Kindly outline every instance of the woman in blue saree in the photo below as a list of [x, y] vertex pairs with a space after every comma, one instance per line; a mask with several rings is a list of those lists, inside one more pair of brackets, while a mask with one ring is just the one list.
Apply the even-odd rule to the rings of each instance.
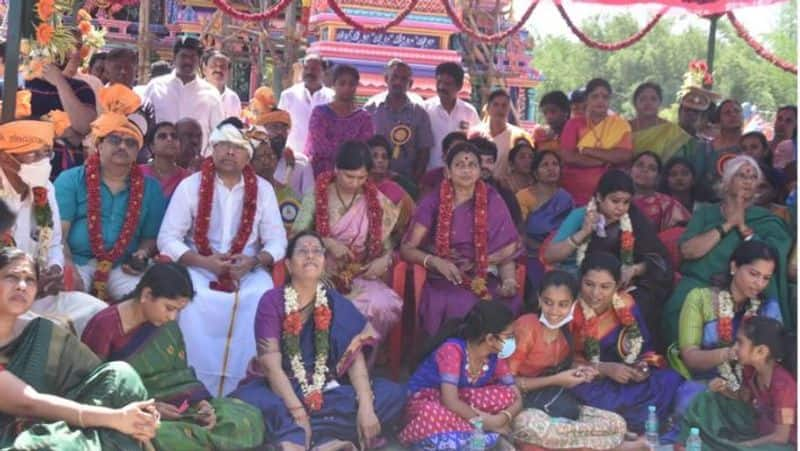
[[313, 447], [320, 450], [335, 450], [355, 446], [365, 449], [381, 445], [381, 433], [388, 432], [401, 415], [406, 397], [404, 387], [385, 380], [369, 377], [362, 347], [375, 345], [375, 333], [353, 303], [334, 290], [326, 287], [320, 282], [325, 262], [325, 249], [319, 236], [313, 232], [302, 231], [288, 243], [286, 259], [290, 282], [286, 285], [269, 291], [261, 298], [256, 315], [255, 332], [258, 354], [248, 369], [248, 377], [232, 395], [259, 408], [263, 414], [269, 442], [285, 450], [303, 450]]
[[565, 190], [559, 187], [559, 182], [561, 175], [561, 158], [553, 151], [546, 150], [535, 153], [531, 166], [531, 172], [535, 181], [534, 185], [518, 191], [516, 195], [524, 222], [525, 238], [527, 253], [527, 280], [530, 285], [528, 293], [537, 293], [539, 284], [544, 272], [544, 265], [539, 257], [540, 247], [551, 231], [558, 229], [562, 222], [575, 206], [572, 196]]
[[593, 381], [575, 386], [572, 391], [582, 404], [617, 413], [626, 420], [630, 432], [642, 433], [648, 414], [648, 405], [654, 405], [660, 420], [666, 420], [670, 415], [675, 394], [684, 379], [677, 372], [666, 367], [664, 359], [653, 351], [650, 333], [633, 298], [625, 292], [619, 291], [621, 278], [621, 263], [614, 255], [604, 252], [596, 252], [588, 255], [581, 265], [581, 280], [579, 302], [575, 310], [571, 330], [575, 341], [576, 360], [583, 360], [596, 366], [600, 376]]

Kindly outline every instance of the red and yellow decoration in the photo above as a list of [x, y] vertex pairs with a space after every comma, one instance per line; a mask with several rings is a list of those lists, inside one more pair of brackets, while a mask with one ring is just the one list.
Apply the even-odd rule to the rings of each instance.
[[88, 195], [88, 210], [87, 217], [90, 245], [93, 254], [97, 262], [92, 285], [91, 293], [102, 300], [108, 300], [108, 279], [113, 265], [126, 251], [138, 228], [144, 192], [144, 177], [138, 165], [133, 163], [130, 173], [130, 185], [128, 202], [125, 219], [122, 228], [111, 249], [106, 251], [102, 226], [100, 156], [95, 151], [86, 161], [85, 173]]
[[[213, 254], [208, 237], [213, 200], [215, 177], [216, 172], [213, 160], [209, 157], [204, 160], [201, 166], [201, 177], [198, 209], [193, 240], [199, 253], [204, 256], [209, 256]], [[244, 189], [244, 197], [239, 227], [228, 251], [231, 255], [240, 254], [244, 249], [250, 237], [253, 227], [258, 198], [257, 179], [252, 167], [248, 165], [243, 169]], [[226, 292], [233, 292], [237, 290], [237, 282], [232, 279], [228, 273], [218, 276], [218, 280], [210, 282], [210, 289]]]
[[53, 235], [53, 222], [52, 211], [48, 197], [48, 189], [45, 187], [32, 187], [31, 189], [33, 196], [33, 211], [35, 223], [38, 231], [37, 248], [37, 254], [36, 256], [37, 262], [41, 268], [46, 268], [49, 256], [50, 243]]
[[[486, 184], [482, 180], [478, 180], [475, 187], [474, 196], [474, 209], [473, 240], [475, 248], [475, 272], [474, 277], [470, 277], [466, 274], [462, 274], [462, 287], [470, 290], [483, 300], [491, 299], [488, 287], [488, 197]], [[437, 226], [435, 238], [435, 251], [437, 256], [444, 259], [452, 260], [450, 243], [452, 232], [452, 224], [454, 209], [454, 190], [452, 184], [449, 180], [444, 180], [440, 187], [440, 207], [437, 220]]]

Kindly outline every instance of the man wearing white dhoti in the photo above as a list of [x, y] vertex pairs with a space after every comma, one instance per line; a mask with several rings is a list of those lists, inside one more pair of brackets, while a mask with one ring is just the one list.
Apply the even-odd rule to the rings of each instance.
[[2, 232], [2, 246], [14, 246], [28, 253], [36, 259], [40, 269], [38, 298], [31, 307], [31, 311], [47, 316], [80, 334], [91, 316], [106, 307], [105, 303], [87, 294], [63, 291], [64, 263], [60, 216], [54, 193], [54, 188], [49, 179], [51, 169], [50, 164], [54, 138], [54, 124], [45, 121], [17, 120], [0, 126], [0, 197], [17, 217], [10, 229]]
[[231, 118], [224, 121], [212, 131], [209, 141], [213, 148], [211, 156], [202, 162], [201, 171], [183, 180], [175, 191], [166, 212], [158, 237], [158, 246], [162, 253], [188, 267], [196, 292], [194, 300], [180, 313], [179, 322], [186, 345], [188, 362], [195, 370], [198, 377], [212, 394], [221, 396], [231, 392], [245, 375], [248, 362], [257, 354], [253, 330], [256, 310], [261, 296], [273, 286], [271, 276], [265, 269], [284, 256], [287, 240], [275, 194], [269, 183], [257, 176], [249, 165], [254, 148], [245, 134], [244, 125], [237, 119]]

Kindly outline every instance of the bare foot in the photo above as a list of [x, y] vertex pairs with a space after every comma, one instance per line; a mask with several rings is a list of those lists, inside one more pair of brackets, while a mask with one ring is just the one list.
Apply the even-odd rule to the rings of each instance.
[[312, 449], [315, 451], [358, 451], [358, 449], [355, 445], [350, 442], [339, 440], [332, 440]]
[[305, 451], [305, 447], [291, 442], [282, 442], [279, 446], [282, 451]]
[[644, 437], [641, 436], [631, 441], [625, 440], [619, 447], [615, 448], [615, 451], [646, 451], [650, 449]]

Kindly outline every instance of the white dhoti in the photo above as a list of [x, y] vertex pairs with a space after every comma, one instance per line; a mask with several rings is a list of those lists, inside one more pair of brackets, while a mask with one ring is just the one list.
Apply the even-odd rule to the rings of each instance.
[[210, 290], [209, 283], [217, 278], [205, 270], [190, 266], [189, 270], [196, 294], [192, 301], [180, 312], [178, 321], [185, 342], [188, 362], [194, 369], [198, 378], [213, 396], [223, 396], [233, 391], [245, 376], [249, 361], [256, 356], [256, 347], [254, 331], [255, 314], [262, 295], [274, 286], [271, 277], [267, 272], [260, 268], [250, 273], [241, 280], [239, 294]]
[[64, 291], [57, 294], [44, 297], [36, 300], [32, 305], [30, 310], [38, 315], [43, 316], [56, 322], [71, 330], [80, 338], [88, 322], [94, 315], [108, 306], [106, 303], [86, 293], [75, 291]]
[[[111, 300], [119, 301], [129, 294], [133, 292], [142, 275], [129, 275], [122, 270], [120, 265], [111, 270], [107, 286], [108, 294]], [[96, 266], [96, 260], [91, 260], [87, 265], [75, 265], [84, 285], [84, 289], [90, 293]]]

